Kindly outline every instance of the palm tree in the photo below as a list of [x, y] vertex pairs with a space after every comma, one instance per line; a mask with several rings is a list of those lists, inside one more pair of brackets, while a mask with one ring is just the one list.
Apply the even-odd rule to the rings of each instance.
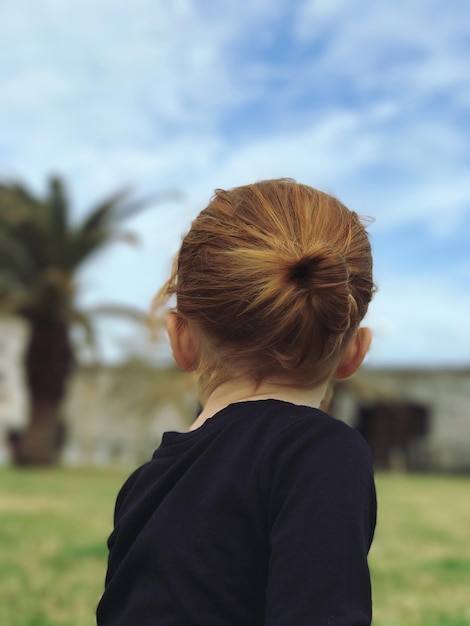
[[[77, 308], [75, 279], [78, 271], [106, 246], [116, 241], [134, 241], [134, 237], [122, 229], [122, 222], [142, 210], [149, 202], [134, 201], [126, 191], [116, 193], [99, 204], [88, 213], [81, 223], [76, 224], [72, 221], [64, 182], [57, 176], [50, 180], [45, 198], [37, 198], [23, 184], [13, 183], [0, 184], [0, 309], [24, 318], [30, 326], [30, 336], [25, 355], [25, 375], [30, 397], [30, 411], [28, 424], [24, 431], [11, 433], [9, 438], [14, 462], [23, 465], [52, 464], [58, 460], [64, 437], [64, 423], [61, 412], [68, 381], [76, 360], [74, 345], [71, 340], [71, 328], [78, 324], [91, 342], [94, 334], [89, 315]], [[146, 315], [130, 311], [142, 319]]]

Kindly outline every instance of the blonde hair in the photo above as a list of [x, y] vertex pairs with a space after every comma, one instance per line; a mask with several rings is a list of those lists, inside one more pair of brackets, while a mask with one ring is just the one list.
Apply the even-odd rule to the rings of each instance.
[[264, 181], [226, 191], [217, 189], [210, 203], [193, 222], [175, 259], [171, 276], [156, 296], [156, 307], [160, 307], [175, 293], [177, 315], [196, 328], [200, 335], [198, 370], [206, 387], [230, 378], [233, 374], [242, 372], [261, 380], [268, 376], [281, 376], [298, 386], [320, 384], [332, 375], [346, 344], [364, 317], [373, 293], [371, 248], [365, 226], [357, 215], [332, 196], [289, 179]]

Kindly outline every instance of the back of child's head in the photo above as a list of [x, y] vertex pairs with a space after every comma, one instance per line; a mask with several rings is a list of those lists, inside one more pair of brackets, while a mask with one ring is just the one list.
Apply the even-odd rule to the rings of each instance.
[[264, 181], [226, 191], [218, 189], [209, 204], [194, 221], [183, 242], [174, 264], [172, 275], [160, 292], [160, 301], [176, 294], [176, 313], [191, 326], [198, 338], [198, 370], [205, 385], [221, 382], [235, 375], [244, 374], [262, 380], [270, 377], [281, 378], [295, 385], [313, 385], [322, 383], [332, 375], [346, 345], [358, 327], [367, 310], [373, 291], [371, 250], [366, 230], [357, 215], [331, 196], [288, 179]]

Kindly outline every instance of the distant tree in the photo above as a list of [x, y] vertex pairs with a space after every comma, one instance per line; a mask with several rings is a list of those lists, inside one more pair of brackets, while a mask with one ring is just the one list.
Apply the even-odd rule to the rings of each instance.
[[[93, 328], [89, 314], [77, 307], [76, 275], [78, 271], [108, 245], [116, 241], [133, 242], [136, 238], [130, 233], [122, 230], [123, 222], [143, 209], [149, 202], [134, 201], [128, 192], [118, 192], [95, 206], [78, 225], [72, 219], [64, 182], [57, 176], [50, 180], [45, 197], [37, 197], [21, 184], [11, 182], [0, 184], [0, 310], [20, 316], [30, 325], [30, 335], [25, 355], [25, 376], [30, 398], [29, 422], [23, 432], [11, 432], [9, 436], [14, 463], [24, 465], [54, 464], [58, 459], [64, 439], [65, 426], [62, 414], [62, 405], [68, 381], [76, 360], [75, 348], [71, 338], [71, 329], [76, 326], [81, 327], [90, 342], [93, 338]], [[108, 307], [110, 312], [130, 315], [144, 320], [144, 314], [125, 307]]]

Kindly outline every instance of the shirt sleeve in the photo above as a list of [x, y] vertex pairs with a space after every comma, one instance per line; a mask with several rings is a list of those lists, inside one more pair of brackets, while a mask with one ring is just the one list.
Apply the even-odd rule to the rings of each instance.
[[323, 428], [307, 420], [300, 420], [285, 431], [270, 452], [265, 487], [267, 491], [270, 552], [268, 571], [265, 626], [369, 626], [372, 618], [371, 586], [367, 557], [374, 533], [376, 518], [376, 498], [370, 451], [361, 435], [342, 423], [332, 420]]

